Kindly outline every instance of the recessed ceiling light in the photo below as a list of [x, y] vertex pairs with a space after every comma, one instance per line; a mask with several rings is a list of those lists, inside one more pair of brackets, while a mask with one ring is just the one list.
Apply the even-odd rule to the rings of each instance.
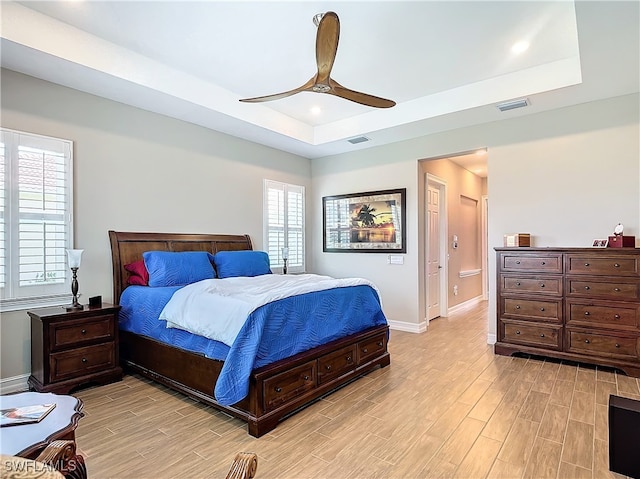
[[525, 41], [519, 41], [514, 44], [511, 49], [514, 54], [520, 54], [527, 50], [530, 46], [529, 42]]
[[313, 115], [317, 115], [321, 113], [321, 108], [318, 106], [313, 106], [310, 110]]

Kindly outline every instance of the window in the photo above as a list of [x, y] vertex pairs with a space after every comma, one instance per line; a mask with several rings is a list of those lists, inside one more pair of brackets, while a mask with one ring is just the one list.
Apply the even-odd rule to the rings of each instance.
[[71, 207], [72, 203], [72, 156], [73, 142], [5, 129], [1, 129], [0, 148], [0, 307], [3, 311], [21, 309], [26, 307], [59, 304], [70, 295], [70, 273], [66, 264], [66, 249], [72, 247]]
[[287, 266], [289, 272], [305, 272], [304, 227], [305, 191], [304, 187], [269, 180], [265, 180], [264, 184], [265, 232], [264, 244], [270, 259], [271, 268], [282, 268], [284, 264], [282, 256], [282, 248], [288, 248], [288, 261]]

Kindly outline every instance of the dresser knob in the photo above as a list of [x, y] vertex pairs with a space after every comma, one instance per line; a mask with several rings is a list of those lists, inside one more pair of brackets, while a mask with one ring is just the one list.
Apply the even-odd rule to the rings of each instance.
[[384, 342], [380, 341], [376, 344], [380, 347], [383, 347], [383, 343]]
[[346, 360], [348, 363], [352, 362], [352, 357], [350, 356], [349, 355], [346, 359]]
[[278, 393], [282, 392], [282, 388], [277, 386], [274, 389], [276, 393]]
[[615, 314], [614, 317], [614, 319], [620, 319], [620, 315], [619, 314]]
[[620, 268], [620, 264], [616, 263], [615, 262], [614, 267], [618, 268], [619, 266]]
[[363, 351], [364, 353], [368, 353], [368, 348], [364, 348]]
[[518, 330], [516, 330], [516, 334], [518, 335], [522, 333]]
[[546, 265], [546, 262], [544, 261], [541, 262], [542, 265]]
[[521, 309], [521, 306], [520, 305], [516, 305], [515, 308], [516, 309]]
[[620, 292], [620, 288], [617, 287], [615, 288], [614, 289], [615, 292]]
[[302, 378], [306, 381], [307, 381], [311, 378], [307, 375], [306, 375]]
[[516, 261], [516, 264], [520, 264], [520, 261]]
[[325, 368], [328, 372], [329, 371], [331, 370], [331, 365], [326, 365]]
[[590, 266], [590, 264], [588, 263], [584, 263], [585, 268], [586, 267]]
[[616, 348], [620, 348], [620, 344], [616, 343], [615, 346]]
[[585, 286], [584, 289], [586, 290], [590, 290], [590, 287], [589, 286]]
[[82, 329], [81, 332], [81, 334], [84, 334], [82, 335], [86, 334], [86, 329]]
[[516, 282], [516, 285], [519, 286], [522, 284], [520, 282]]
[[585, 343], [588, 344], [590, 344], [590, 340], [589, 339], [585, 339]]
[[541, 312], [544, 312], [545, 310], [544, 306], [543, 308], [542, 306], [540, 309]]
[[544, 288], [545, 286], [544, 282], [543, 284], [542, 282], [540, 285], [541, 288]]
[[540, 335], [541, 338], [544, 338], [545, 336], [544, 332], [543, 334], [542, 332]]
[[87, 361], [87, 359], [83, 357], [82, 360], [83, 363], [86, 363]]
[[591, 315], [590, 314], [590, 312], [589, 311], [585, 311], [584, 315], [587, 316]]

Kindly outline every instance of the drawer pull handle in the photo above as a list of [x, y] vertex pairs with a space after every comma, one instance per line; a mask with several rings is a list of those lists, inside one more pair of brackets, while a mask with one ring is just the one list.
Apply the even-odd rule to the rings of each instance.
[[545, 286], [544, 282], [543, 284], [542, 282], [540, 285], [541, 288], [544, 288]]
[[311, 378], [307, 375], [306, 375], [302, 378], [306, 381], [307, 381]]
[[620, 348], [620, 344], [616, 343], [615, 346], [616, 348]]
[[383, 347], [383, 341], [379, 341], [377, 344], [377, 346], [382, 347]]
[[346, 359], [346, 360], [348, 363], [352, 362], [352, 357], [350, 356], [349, 355]]
[[614, 319], [620, 319], [620, 315], [619, 314], [615, 314], [614, 317]]
[[280, 393], [282, 392], [282, 388], [278, 386], [277, 385], [274, 389], [276, 393]]
[[520, 264], [520, 261], [516, 261], [516, 264]]
[[544, 332], [543, 334], [542, 332], [540, 335], [541, 338], [544, 338], [545, 336]]
[[585, 339], [585, 343], [588, 344], [590, 344], [590, 340], [589, 339]]
[[585, 286], [584, 289], [586, 290], [590, 290], [590, 287], [589, 286]]
[[83, 356], [82, 361], [83, 363], [87, 363], [87, 359], [84, 357]]
[[541, 312], [544, 312], [545, 310], [544, 306], [543, 308], [542, 306], [540, 309]]
[[615, 262], [614, 267], [619, 268], [620, 266], [620, 264], [616, 263]]
[[516, 334], [518, 335], [522, 333], [518, 330], [516, 330]]
[[591, 315], [590, 314], [590, 312], [589, 311], [585, 311], [584, 315], [587, 316]]
[[328, 372], [329, 371], [331, 370], [331, 365], [326, 365], [325, 368]]
[[520, 281], [516, 282], [516, 286], [520, 286], [522, 284], [519, 282]]
[[520, 305], [516, 305], [515, 308], [516, 309], [521, 309], [521, 306]]
[[542, 265], [546, 265], [546, 262], [544, 261], [541, 262]]
[[620, 292], [620, 288], [617, 287], [615, 288], [614, 289], [615, 292]]
[[591, 265], [588, 263], [584, 263], [585, 268], [586, 267], [589, 267]]
[[82, 329], [81, 332], [81, 334], [84, 334], [82, 335], [86, 334], [86, 329]]
[[368, 348], [364, 348], [363, 351], [364, 353], [368, 353]]

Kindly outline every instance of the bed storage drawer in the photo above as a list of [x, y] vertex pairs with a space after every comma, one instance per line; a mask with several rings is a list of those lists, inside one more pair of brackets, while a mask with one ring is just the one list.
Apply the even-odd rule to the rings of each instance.
[[317, 375], [316, 366], [317, 362], [314, 360], [301, 365], [289, 371], [287, 371], [264, 380], [264, 409], [267, 411], [272, 410], [295, 397], [315, 388]]
[[357, 365], [359, 366], [364, 363], [381, 354], [387, 350], [387, 334], [383, 333], [369, 338], [358, 343], [358, 350]]
[[355, 369], [355, 345], [351, 345], [351, 346], [343, 348], [330, 354], [324, 356], [318, 359], [318, 383], [321, 384]]

